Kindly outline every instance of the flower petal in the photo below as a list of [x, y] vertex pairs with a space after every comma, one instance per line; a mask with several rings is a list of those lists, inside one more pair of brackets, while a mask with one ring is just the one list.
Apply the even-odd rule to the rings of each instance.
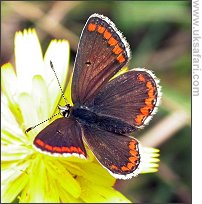
[[80, 177], [78, 179], [81, 185], [82, 192], [81, 193], [81, 198], [84, 202], [93, 203], [97, 202], [112, 203], [130, 203], [130, 201], [120, 193], [112, 188], [113, 187], [108, 187], [100, 185], [94, 184]]
[[125, 73], [129, 70], [128, 69], [127, 67], [124, 67], [116, 73], [110, 80], [112, 80]]
[[1, 108], [2, 106], [1, 113], [2, 118], [1, 122], [1, 126], [2, 138], [4, 140], [11, 141], [8, 143], [14, 143], [19, 142], [21, 141], [22, 143], [27, 142], [27, 138], [25, 136], [16, 120], [16, 119], [8, 107], [8, 103], [6, 98], [2, 93]]
[[2, 162], [1, 171], [1, 182], [3, 186], [6, 186], [8, 183], [13, 181], [14, 180], [24, 172], [26, 172], [27, 167], [28, 169], [29, 163], [30, 162], [24, 161], [4, 161]]
[[14, 145], [10, 144], [11, 145], [2, 145], [1, 148], [2, 148], [1, 151], [2, 151], [1, 154], [1, 160], [4, 161], [13, 161], [11, 160], [15, 161], [15, 160], [19, 161], [26, 158], [29, 155], [33, 153], [33, 150], [25, 147], [23, 146], [18, 145]]
[[19, 123], [22, 122], [22, 118], [21, 114], [19, 110], [19, 108], [16, 102], [17, 92], [17, 80], [16, 75], [12, 66], [10, 63], [5, 63], [1, 68], [1, 76], [2, 82], [1, 80], [2, 90], [7, 99], [4, 100], [7, 101], [7, 106], [9, 106], [12, 112], [16, 117], [16, 119]]
[[142, 159], [141, 166], [141, 172], [139, 173], [153, 173], [158, 171], [159, 164], [157, 164], [161, 161], [160, 160], [158, 157], [160, 156], [159, 151], [161, 150], [154, 148], [143, 147], [142, 150], [142, 154], [141, 161]]
[[[3, 179], [2, 180], [2, 186], [1, 184], [2, 190], [2, 203], [11, 203], [18, 195], [22, 190], [27, 183], [28, 181], [28, 176], [25, 172], [23, 168], [19, 169], [12, 169], [10, 168], [1, 173]], [[5, 175], [7, 175], [6, 178], [5, 180]]]
[[44, 69], [44, 64], [43, 60], [41, 47], [39, 42], [38, 37], [34, 29], [28, 29], [30, 30], [25, 30], [22, 32], [17, 32], [15, 36], [15, 53], [16, 67], [16, 71], [18, 79], [18, 87], [21, 92], [29, 92], [31, 91], [32, 83], [32, 79], [34, 75], [43, 75]]
[[70, 105], [74, 105], [73, 104], [71, 96], [71, 90], [72, 78], [72, 74], [71, 76], [66, 89], [64, 94], [66, 98]]
[[[46, 193], [43, 197], [41, 203], [60, 203], [58, 188], [54, 188], [56, 187], [56, 185], [53, 180], [50, 185], [49, 180], [49, 178], [47, 176], [48, 176], [47, 173], [43, 179], [47, 179], [44, 182], [45, 188], [44, 186], [43, 192], [45, 189]], [[35, 199], [34, 196], [36, 195], [32, 195], [33, 194], [30, 191], [30, 184], [28, 184], [23, 190], [19, 198], [20, 203], [30, 203], [34, 201], [38, 203], [39, 201], [39, 196], [37, 195]], [[41, 194], [41, 192], [37, 192], [40, 194]], [[31, 196], [30, 194], [31, 193]]]
[[[32, 90], [31, 94], [33, 99], [34, 99], [33, 101], [35, 110], [37, 110], [38, 118], [42, 120], [45, 120], [51, 116], [50, 114], [49, 116], [50, 110], [50, 105], [48, 91], [46, 84], [46, 83], [43, 78], [39, 75], [37, 75], [33, 77], [32, 84]], [[41, 129], [47, 125], [47, 123], [43, 125]], [[40, 122], [42, 121], [38, 121], [38, 123]]]
[[12, 66], [10, 63], [7, 63], [5, 64], [1, 67], [1, 76], [2, 82], [1, 80], [2, 90], [6, 97], [7, 96], [10, 101], [13, 101], [13, 97], [14, 97], [17, 91], [17, 85], [16, 87], [17, 81], [16, 75]]
[[80, 196], [81, 191], [79, 183], [75, 180], [65, 167], [66, 166], [61, 165], [61, 163], [55, 160], [55, 162], [47, 162], [48, 166], [48, 171], [52, 177], [52, 178], [56, 180], [59, 186], [60, 185], [62, 187], [70, 194], [74, 197], [77, 198]]
[[115, 182], [116, 181], [114, 177], [110, 175], [108, 171], [101, 166], [100, 164], [96, 163], [90, 163], [86, 165], [84, 164], [80, 164], [81, 167], [85, 173], [84, 177], [91, 182], [95, 183], [99, 185], [108, 186], [113, 186]]
[[29, 190], [27, 193], [29, 198], [30, 198], [29, 202], [36, 203], [34, 202], [38, 202], [40, 203], [44, 201], [45, 194], [46, 194], [45, 190], [46, 174], [45, 175], [46, 170], [43, 162], [41, 159], [40, 155], [36, 155], [36, 156], [32, 162], [32, 163], [29, 168]]
[[71, 195], [72, 194], [67, 193], [67, 191], [63, 188], [59, 186], [58, 187], [59, 195], [61, 203], [82, 203], [82, 200], [80, 198], [76, 198]]
[[[33, 97], [26, 93], [21, 93], [18, 98], [19, 105], [23, 116], [24, 122], [23, 127], [22, 127], [24, 131], [28, 128], [37, 124], [42, 121], [40, 119], [38, 116], [37, 111], [33, 102], [34, 101]], [[37, 127], [30, 131], [28, 135], [30, 139], [34, 137], [39, 131], [42, 127]]]
[[50, 61], [52, 61], [55, 71], [61, 86], [64, 91], [64, 89], [67, 75], [69, 68], [69, 45], [68, 41], [64, 40], [58, 40], [60, 41], [52, 40], [47, 50], [44, 58], [46, 75], [45, 77], [46, 81], [48, 87], [50, 104], [51, 110], [50, 114], [53, 114], [60, 99], [62, 95], [56, 78], [53, 71], [50, 66]]

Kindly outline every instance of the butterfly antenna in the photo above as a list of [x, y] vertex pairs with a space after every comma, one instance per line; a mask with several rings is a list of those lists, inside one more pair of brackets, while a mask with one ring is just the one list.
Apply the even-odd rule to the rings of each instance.
[[50, 61], [50, 65], [54, 73], [56, 78], [62, 94], [63, 99], [64, 98], [66, 105], [68, 105], [69, 104], [67, 100], [64, 95], [63, 91], [58, 78], [53, 65], [52, 61]]
[[[50, 61], [50, 65], [54, 73], [60, 88], [62, 95], [63, 99], [64, 98], [66, 105], [70, 106], [69, 105], [69, 104], [67, 100], [64, 95], [63, 91], [58, 78], [52, 62], [53, 61]], [[51, 117], [47, 119], [42, 122], [41, 122], [38, 124], [34, 126], [30, 127], [24, 131], [26, 132], [24, 133], [27, 133], [36, 127], [42, 124], [43, 123], [48, 121], [54, 117], [59, 114], [61, 114], [61, 112], [57, 113], [51, 116]]]
[[38, 124], [34, 126], [30, 127], [24, 131], [26, 132], [24, 133], [27, 133], [36, 127], [40, 125], [45, 122], [46, 122], [54, 117], [59, 114], [61, 113], [59, 112], [53, 115], [49, 118], [45, 120], [42, 122], [41, 122]]

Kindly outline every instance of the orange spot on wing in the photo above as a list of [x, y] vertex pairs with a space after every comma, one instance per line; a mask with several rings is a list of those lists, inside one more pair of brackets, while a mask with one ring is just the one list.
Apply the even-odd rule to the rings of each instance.
[[108, 41], [109, 45], [111, 46], [115, 46], [118, 42], [115, 38], [111, 37]]
[[156, 90], [156, 86], [155, 88], [150, 81], [146, 83], [146, 87], [149, 89], [148, 94], [150, 100], [151, 100], [155, 99], [155, 95], [154, 94]]
[[58, 152], [62, 152], [62, 151], [61, 147], [54, 146], [53, 149], [53, 151]]
[[[154, 108], [154, 99], [156, 99], [155, 93], [157, 89], [156, 90], [156, 86], [150, 81], [147, 81], [146, 84], [145, 84], [148, 90], [147, 95], [148, 93], [148, 98], [146, 98], [144, 102], [145, 104], [146, 105], [141, 108], [140, 109], [140, 114], [137, 115], [135, 119], [136, 126], [137, 125], [141, 125], [143, 120], [146, 117], [151, 114], [151, 112]], [[139, 80], [145, 82], [146, 80], [146, 78], [141, 74], [139, 74], [138, 79]]]
[[90, 31], [91, 32], [96, 30], [96, 24], [90, 23], [88, 26], [88, 31]]
[[110, 168], [116, 170], [118, 170], [118, 167], [115, 165], [111, 165]]
[[126, 166], [122, 166], [121, 169], [123, 171], [128, 171], [129, 170]]
[[146, 116], [149, 115], [150, 111], [151, 110], [149, 106], [146, 106], [140, 109], [140, 110], [142, 114]]
[[124, 62], [125, 60], [124, 56], [121, 54], [117, 57], [117, 59], [119, 62], [120, 63]]
[[135, 149], [135, 141], [131, 141], [129, 144], [129, 148], [131, 149]]
[[[79, 153], [80, 153], [81, 149], [78, 147], [76, 147], [76, 152]], [[80, 149], [80, 150], [79, 151], [79, 149]]]
[[128, 163], [127, 166], [127, 167], [130, 171], [134, 166], [134, 164], [132, 163]]
[[121, 47], [117, 44], [112, 51], [116, 54], [119, 54], [123, 51], [122, 48], [119, 48]]
[[151, 88], [148, 92], [148, 96], [152, 98], [153, 96], [154, 98], [154, 88]]
[[104, 34], [104, 38], [107, 39], [109, 39], [112, 35], [109, 31], [105, 30]]
[[70, 152], [72, 152], [74, 151], [74, 147], [72, 145], [70, 148], [69, 146]]
[[138, 78], [139, 81], [145, 82], [145, 77], [141, 74], [139, 74], [137, 78]]
[[45, 145], [45, 149], [52, 151], [53, 149], [53, 147], [47, 144]]
[[153, 87], [151, 82], [149, 80], [146, 84], [146, 85], [148, 88], [152, 88]]
[[136, 116], [135, 121], [137, 125], [141, 125], [142, 122], [145, 116], [141, 114], [140, 114]]
[[149, 106], [153, 106], [152, 101], [153, 103], [153, 98], [146, 98], [145, 100], [145, 104]]
[[77, 152], [77, 148], [72, 146], [70, 148], [71, 153], [72, 152]]
[[106, 29], [106, 28], [102, 26], [98, 26], [97, 32], [98, 30], [99, 33], [103, 33]]
[[84, 153], [79, 146], [78, 149], [77, 147], [78, 153], [85, 155], [84, 154]]
[[46, 144], [42, 141], [43, 140], [38, 139], [37, 138], [36, 143], [42, 147]]
[[134, 150], [130, 150], [129, 152], [132, 156], [136, 157], [137, 156], [137, 152]]
[[134, 157], [129, 157], [129, 160], [131, 163], [135, 163], [137, 161], [137, 157], [136, 157], [132, 156]]
[[66, 153], [70, 152], [70, 149], [68, 147], [64, 147], [63, 145], [62, 150], [62, 152], [68, 152]]

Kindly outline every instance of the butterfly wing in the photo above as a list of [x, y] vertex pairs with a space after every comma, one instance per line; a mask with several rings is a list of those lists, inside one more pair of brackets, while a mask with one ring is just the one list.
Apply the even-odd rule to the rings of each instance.
[[34, 145], [36, 148], [44, 153], [50, 154], [56, 156], [62, 155], [65, 156], [69, 156], [73, 155], [82, 158], [86, 158], [86, 152], [82, 139], [82, 135], [81, 128], [77, 121], [73, 119], [63, 117], [65, 118], [60, 118], [56, 120], [49, 125], [39, 133], [36, 137], [34, 141]]
[[96, 14], [92, 14], [89, 18], [82, 32], [78, 48], [74, 66], [72, 85], [72, 98], [74, 104], [84, 105], [88, 106], [88, 104], [95, 96], [98, 92], [109, 80], [116, 73], [127, 63], [130, 57], [130, 52], [129, 45], [113, 23], [106, 17]]
[[94, 110], [99, 114], [103, 115], [117, 118], [122, 120], [133, 126], [138, 128], [142, 127], [147, 123], [148, 123], [152, 116], [156, 111], [157, 106], [158, 106], [161, 94], [160, 91], [160, 87], [157, 79], [152, 72], [145, 69], [134, 69], [127, 72], [110, 81], [96, 96], [92, 103], [89, 107]]
[[94, 154], [98, 160], [115, 178], [122, 179], [127, 179], [138, 174], [140, 171], [140, 146], [137, 140], [134, 138], [127, 136], [106, 131], [95, 127], [91, 127], [86, 125], [82, 125], [83, 127], [84, 137], [87, 144]]

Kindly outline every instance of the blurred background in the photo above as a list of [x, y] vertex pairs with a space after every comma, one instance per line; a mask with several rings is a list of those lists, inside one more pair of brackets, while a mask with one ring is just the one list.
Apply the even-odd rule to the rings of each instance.
[[80, 34], [86, 21], [90, 15], [96, 12], [108, 16], [124, 34], [131, 47], [132, 53], [132, 58], [128, 66], [129, 68], [142, 67], [153, 70], [157, 76], [161, 81], [163, 95], [161, 104], [158, 112], [148, 126], [134, 135], [146, 146], [159, 148], [161, 152], [159, 172], [151, 174], [140, 175], [132, 179], [125, 181], [117, 181], [115, 188], [120, 191], [133, 202], [140, 203], [191, 203], [191, 3], [188, 1], [122, 1], [81, 1], [44, 1], [40, 2], [36, 1], [12, 1], [3, 1], [1, 5], [1, 65], [9, 61], [14, 65], [14, 36], [16, 31], [31, 27], [36, 28], [44, 53], [51, 39], [66, 39], [70, 42], [71, 50], [71, 57], [70, 64], [72, 69]]

